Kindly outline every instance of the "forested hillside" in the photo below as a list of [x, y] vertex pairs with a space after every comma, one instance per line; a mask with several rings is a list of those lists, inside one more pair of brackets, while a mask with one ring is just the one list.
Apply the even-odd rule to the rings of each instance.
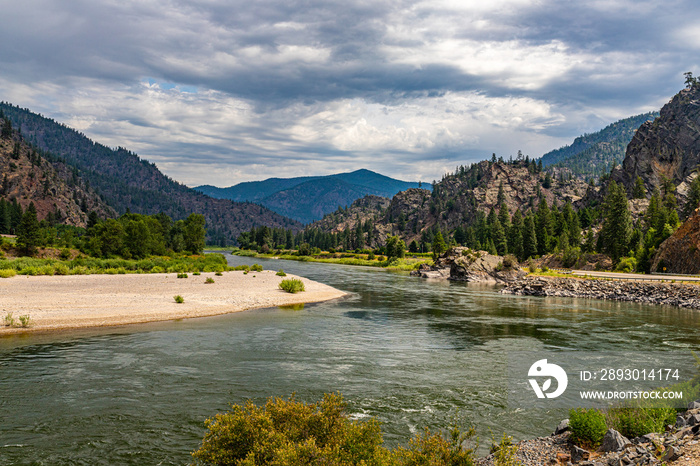
[[0, 103], [0, 109], [27, 140], [42, 150], [62, 159], [81, 177], [111, 206], [120, 214], [130, 211], [135, 213], [148, 214], [164, 213], [176, 220], [185, 218], [194, 212], [203, 214], [206, 218], [209, 241], [219, 244], [231, 244], [240, 232], [262, 224], [271, 226], [298, 229], [301, 224], [281, 216], [261, 206], [249, 203], [237, 203], [222, 199], [213, 199], [181, 184], [162, 174], [154, 164], [141, 159], [135, 154], [123, 148], [113, 149], [92, 141], [82, 134], [53, 120], [7, 103]]
[[9, 120], [4, 119], [0, 112], [0, 125], [2, 129], [0, 140], [0, 234], [15, 234], [23, 211], [33, 202], [35, 206], [39, 220], [47, 220], [49, 224], [62, 224], [81, 227], [86, 227], [89, 212], [95, 211], [101, 217], [115, 216], [116, 212], [79, 176], [76, 170], [69, 167], [59, 159], [27, 144], [13, 128]]
[[553, 166], [570, 169], [574, 175], [587, 180], [592, 178], [599, 179], [602, 175], [610, 173], [612, 167], [621, 163], [624, 158], [626, 149], [638, 128], [646, 121], [650, 121], [659, 116], [659, 112], [651, 112], [620, 120], [611, 124], [599, 131], [576, 138], [572, 144], [550, 152], [542, 156], [541, 160], [544, 167]]

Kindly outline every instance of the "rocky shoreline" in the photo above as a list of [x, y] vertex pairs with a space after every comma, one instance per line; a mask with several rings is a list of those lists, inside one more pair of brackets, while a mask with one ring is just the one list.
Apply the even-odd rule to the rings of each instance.
[[528, 276], [506, 284], [501, 293], [518, 295], [568, 297], [585, 298], [635, 302], [647, 304], [667, 305], [693, 309], [700, 309], [700, 287], [686, 284], [594, 279], [540, 277]]
[[[664, 433], [651, 433], [632, 439], [628, 439], [612, 428], [607, 431], [599, 448], [594, 450], [587, 450], [574, 445], [570, 438], [568, 419], [562, 421], [551, 436], [521, 441], [517, 445], [516, 460], [524, 466], [558, 465], [603, 466], [648, 465], [670, 465], [683, 466], [700, 464], [700, 402], [696, 401], [690, 403], [686, 411], [678, 415], [675, 426], [668, 425]], [[477, 466], [495, 466], [495, 454], [477, 460]]]

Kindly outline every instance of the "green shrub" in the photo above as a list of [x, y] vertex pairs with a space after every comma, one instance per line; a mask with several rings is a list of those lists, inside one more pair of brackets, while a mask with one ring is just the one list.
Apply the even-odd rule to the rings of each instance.
[[119, 271], [115, 268], [106, 268], [108, 269], [104, 269], [104, 273], [107, 274], [117, 274], [118, 272]]
[[66, 260], [70, 259], [71, 255], [71, 253], [70, 249], [66, 248], [65, 248], [60, 251], [59, 258], [62, 260]]
[[263, 267], [262, 266], [258, 264], [253, 264], [255, 265], [251, 266], [250, 270], [254, 272], [259, 272], [263, 271]]
[[30, 326], [31, 322], [30, 321], [30, 316], [28, 315], [23, 315], [19, 317], [19, 319], [21, 327], [25, 328]]
[[85, 275], [90, 273], [90, 271], [87, 267], [83, 266], [76, 266], [71, 269], [70, 272], [71, 275]]
[[214, 273], [216, 274], [214, 275], [218, 276], [222, 276], [223, 274], [222, 272], [218, 271]]
[[188, 278], [188, 274], [186, 273], [178, 273], [177, 276], [177, 278]]
[[12, 277], [16, 275], [16, 271], [13, 269], [0, 269], [0, 278], [8, 278]]
[[164, 267], [160, 266], [155, 266], [151, 268], [150, 273], [165, 273], [166, 271], [166, 269]]
[[276, 274], [276, 276], [278, 276], [285, 277], [287, 275], [281, 268]]
[[637, 262], [636, 258], [632, 257], [622, 257], [618, 263], [615, 268], [615, 271], [626, 273], [630, 273], [635, 271], [637, 266]]
[[547, 272], [549, 271], [549, 267], [545, 265], [542, 265], [541, 270], [541, 271], [546, 273]]
[[676, 411], [671, 408], [647, 408], [639, 407], [623, 406], [608, 409], [606, 416], [608, 425], [618, 431], [623, 435], [629, 438], [638, 437], [650, 433], [660, 433], [664, 431], [667, 424], [675, 424], [676, 416]]
[[233, 405], [231, 410], [206, 421], [207, 431], [200, 448], [192, 454], [197, 463], [216, 465], [266, 465], [289, 466], [306, 464], [327, 465], [354, 465], [358, 464], [375, 465], [389, 464], [389, 453], [381, 446], [382, 438], [379, 423], [373, 419], [365, 422], [350, 420], [346, 413], [347, 406], [340, 395], [326, 394], [320, 403], [312, 404], [277, 398], [270, 398], [263, 407], [258, 407], [249, 401], [245, 406]]
[[8, 312], [4, 318], [4, 325], [10, 327], [14, 325], [15, 321], [15, 320], [12, 313], [10, 312]]
[[211, 284], [215, 283], [214, 279], [210, 277], [207, 277], [205, 281], [205, 284]]
[[583, 447], [594, 448], [600, 444], [607, 430], [605, 416], [600, 410], [579, 408], [577, 409], [572, 409], [569, 414], [569, 425], [571, 432], [571, 440], [575, 443]]
[[515, 256], [511, 254], [507, 254], [509, 255], [504, 256], [502, 263], [504, 269], [510, 270], [518, 267], [518, 262]]
[[508, 436], [504, 433], [499, 443], [496, 443], [492, 436], [492, 442], [491, 453], [493, 453], [494, 465], [497, 466], [518, 466], [522, 464], [517, 460], [516, 455], [518, 450], [518, 446], [512, 443], [512, 437]]
[[41, 274], [39, 268], [35, 267], [25, 267], [19, 271], [19, 274], [22, 275], [34, 276], [39, 275]]
[[54, 267], [51, 265], [45, 265], [38, 268], [39, 275], [43, 275], [52, 276], [54, 275]]
[[536, 266], [533, 260], [531, 259], [532, 258], [528, 259], [528, 269], [530, 273], [535, 273], [537, 270]]
[[126, 274], [127, 272], [125, 268], [124, 267], [121, 267], [117, 268], [117, 273], [120, 274]]
[[372, 251], [370, 251], [367, 257], [368, 260], [375, 260], [376, 257], [374, 252]]
[[68, 267], [65, 264], [59, 263], [54, 266], [54, 274], [57, 275], [68, 275], [70, 271]]
[[305, 291], [304, 283], [299, 279], [284, 279], [279, 283], [279, 288], [289, 293], [294, 293], [301, 292]]
[[177, 295], [173, 297], [176, 303], [180, 304], [184, 303], [184, 299], [181, 295]]

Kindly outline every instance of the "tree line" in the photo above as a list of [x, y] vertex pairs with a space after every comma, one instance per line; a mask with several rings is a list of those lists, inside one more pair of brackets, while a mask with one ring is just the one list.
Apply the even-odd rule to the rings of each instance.
[[173, 221], [167, 214], [146, 215], [127, 213], [116, 219], [101, 220], [94, 211], [89, 214], [87, 229], [57, 224], [50, 216], [40, 222], [33, 202], [23, 211], [20, 205], [15, 201], [8, 203], [0, 198], [0, 213], [7, 212], [0, 217], [0, 226], [4, 227], [3, 217], [7, 220], [9, 210], [10, 230], [0, 230], [3, 233], [17, 233], [16, 246], [21, 254], [31, 256], [36, 254], [38, 248], [52, 246], [78, 249], [82, 252], [94, 257], [109, 258], [116, 257], [141, 259], [151, 255], [165, 255], [172, 252], [179, 253], [201, 254], [204, 250], [206, 233], [204, 216], [197, 214], [192, 214], [184, 220]]

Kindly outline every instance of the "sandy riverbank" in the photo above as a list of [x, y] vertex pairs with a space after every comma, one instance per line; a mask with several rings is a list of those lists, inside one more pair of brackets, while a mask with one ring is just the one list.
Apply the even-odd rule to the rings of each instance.
[[[198, 276], [189, 275], [188, 279], [178, 279], [175, 274], [78, 275], [66, 276], [18, 276], [0, 280], [0, 335], [20, 332], [119, 325], [218, 315], [258, 308], [325, 301], [343, 296], [344, 292], [323, 284], [291, 275], [284, 277], [275, 276], [275, 271], [251, 272], [245, 276], [242, 271], [231, 271], [217, 277], [214, 273], [203, 273]], [[278, 288], [278, 283], [285, 278], [301, 278], [305, 285], [306, 292], [291, 294]], [[9, 311], [17, 321], [20, 315], [30, 315], [31, 324], [30, 328], [12, 328], [3, 326], [3, 319]], [[184, 303], [178, 305], [174, 300], [175, 294], [184, 297]], [[207, 277], [215, 279], [214, 284], [204, 284]]]

